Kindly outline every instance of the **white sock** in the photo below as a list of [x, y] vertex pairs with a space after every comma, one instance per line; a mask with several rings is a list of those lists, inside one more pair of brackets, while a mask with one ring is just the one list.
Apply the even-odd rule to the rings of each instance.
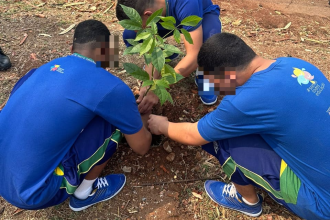
[[244, 202], [245, 203], [248, 205], [252, 206], [257, 204], [259, 201], [259, 196], [258, 198], [258, 202], [254, 203], [248, 202], [243, 196], [242, 199]]
[[85, 178], [79, 186], [74, 193], [74, 196], [79, 199], [83, 200], [87, 198], [90, 194], [92, 192], [93, 188], [92, 189], [93, 184], [97, 178], [93, 180], [86, 180]]

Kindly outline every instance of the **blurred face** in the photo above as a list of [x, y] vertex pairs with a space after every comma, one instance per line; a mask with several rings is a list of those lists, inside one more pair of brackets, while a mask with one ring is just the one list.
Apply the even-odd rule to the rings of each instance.
[[202, 95], [235, 95], [236, 87], [236, 70], [235, 68], [227, 67], [217, 67], [210, 71], [209, 70], [205, 71], [204, 72], [204, 68], [200, 67], [199, 68], [197, 72], [198, 76], [198, 84], [199, 94]]
[[98, 67], [100, 67], [104, 68], [109, 67], [113, 68], [119, 66], [119, 36], [115, 36], [111, 35], [108, 40], [104, 38], [106, 37], [102, 36], [98, 37], [97, 42], [97, 47], [94, 51], [95, 55], [95, 63], [96, 61]]

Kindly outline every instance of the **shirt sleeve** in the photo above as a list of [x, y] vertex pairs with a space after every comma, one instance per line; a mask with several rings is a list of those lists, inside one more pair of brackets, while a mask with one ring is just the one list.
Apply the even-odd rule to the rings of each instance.
[[134, 134], [141, 130], [143, 124], [137, 105], [136, 101], [132, 92], [126, 84], [120, 83], [111, 90], [102, 100], [97, 106], [94, 112], [98, 115], [102, 117], [121, 131], [122, 133], [130, 135], [130, 134]]
[[[177, 1], [176, 9], [177, 11], [177, 17], [179, 22], [181, 23], [182, 20], [187, 17], [193, 15], [199, 16], [199, 17], [203, 18], [203, 7], [200, 0], [184, 0], [182, 1]], [[183, 26], [181, 27], [190, 32], [196, 30], [202, 23], [202, 19], [197, 25], [193, 27], [189, 26]]]
[[203, 117], [198, 123], [198, 130], [201, 136], [206, 140], [210, 142], [220, 140], [251, 134], [262, 134], [266, 127], [255, 115], [250, 115], [245, 113], [237, 108], [228, 100], [223, 99], [217, 109]]

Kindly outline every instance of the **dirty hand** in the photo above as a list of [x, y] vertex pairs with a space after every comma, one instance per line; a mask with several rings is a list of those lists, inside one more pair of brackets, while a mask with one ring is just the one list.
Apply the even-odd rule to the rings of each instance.
[[168, 126], [169, 122], [168, 123], [168, 118], [163, 116], [159, 116], [151, 114], [149, 117], [148, 124], [149, 124], [148, 126], [152, 134], [159, 135], [167, 133]]
[[138, 109], [141, 114], [145, 114], [151, 111], [154, 105], [155, 105], [158, 103], [159, 99], [152, 91], [149, 91], [147, 95], [144, 98], [145, 92], [146, 94], [147, 87], [142, 87], [140, 91], [140, 95], [138, 99], [137, 98], [137, 103], [139, 103]]

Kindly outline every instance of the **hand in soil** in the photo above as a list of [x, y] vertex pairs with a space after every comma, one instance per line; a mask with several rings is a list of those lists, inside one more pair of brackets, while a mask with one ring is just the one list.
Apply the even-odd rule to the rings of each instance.
[[146, 96], [144, 96], [144, 95], [146, 91], [146, 87], [142, 87], [140, 91], [140, 95], [138, 99], [137, 98], [137, 103], [139, 103], [138, 107], [139, 111], [141, 114], [145, 114], [151, 111], [154, 105], [155, 105], [159, 102], [159, 98], [151, 91], [150, 90]]
[[148, 128], [148, 124], [149, 116], [151, 113], [151, 111], [148, 112], [144, 114], [141, 114], [141, 117], [143, 124], [146, 128], [147, 130]]
[[152, 134], [159, 135], [164, 134], [164, 131], [167, 131], [168, 125], [168, 118], [163, 116], [159, 116], [151, 114], [149, 117], [148, 124], [149, 124], [149, 128]]

